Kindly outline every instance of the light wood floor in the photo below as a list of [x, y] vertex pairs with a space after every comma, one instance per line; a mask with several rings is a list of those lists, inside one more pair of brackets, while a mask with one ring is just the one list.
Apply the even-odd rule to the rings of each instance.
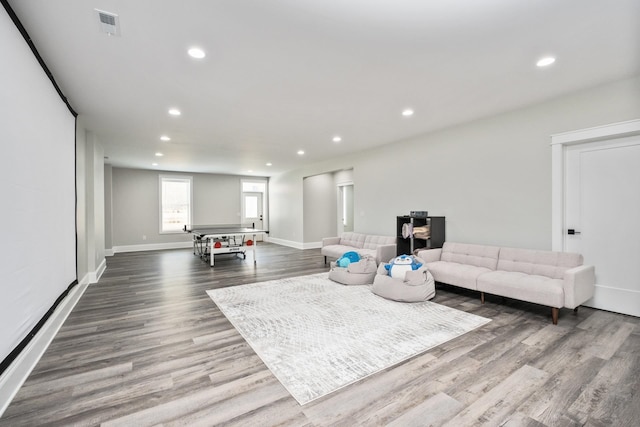
[[640, 426], [640, 319], [583, 307], [576, 313], [561, 309], [558, 327], [551, 324], [549, 308], [489, 296], [486, 304], [481, 306], [478, 294], [439, 285], [435, 302], [494, 319], [487, 325], [396, 366], [302, 407], [291, 397], [211, 301], [205, 292], [209, 289], [327, 271], [318, 249], [302, 251], [271, 244], [260, 244], [257, 263], [227, 256], [217, 258], [213, 270], [187, 250], [177, 250], [118, 254], [107, 259], [108, 268], [98, 284], [90, 286], [2, 418], [0, 426], [70, 425], [139, 426], [149, 425], [330, 426], [382, 425], [405, 426]]

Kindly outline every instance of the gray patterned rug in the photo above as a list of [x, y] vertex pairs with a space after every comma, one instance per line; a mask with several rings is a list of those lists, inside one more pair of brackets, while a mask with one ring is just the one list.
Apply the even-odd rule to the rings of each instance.
[[344, 286], [327, 279], [327, 273], [311, 275], [211, 290], [206, 292], [294, 398], [302, 405], [403, 361], [487, 323], [489, 319], [430, 302], [402, 303], [387, 300], [373, 294], [367, 286]]

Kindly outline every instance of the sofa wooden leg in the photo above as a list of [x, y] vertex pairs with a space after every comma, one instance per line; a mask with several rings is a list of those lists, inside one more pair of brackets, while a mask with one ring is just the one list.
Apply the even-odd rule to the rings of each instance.
[[480, 295], [481, 300], [481, 304], [484, 304], [485, 303], [485, 299], [484, 292], [481, 292]]
[[576, 313], [577, 315], [578, 309], [579, 307], [575, 307], [573, 310], [575, 315]]
[[553, 307], [551, 308], [552, 312], [552, 321], [554, 325], [557, 325], [558, 322], [559, 310], [558, 308]]
[[327, 262], [327, 256], [324, 256], [324, 263], [326, 266]]

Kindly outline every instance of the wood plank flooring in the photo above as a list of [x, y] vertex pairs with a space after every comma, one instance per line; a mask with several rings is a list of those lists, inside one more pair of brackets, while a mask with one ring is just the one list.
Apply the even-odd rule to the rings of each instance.
[[477, 293], [439, 285], [435, 302], [494, 319], [489, 324], [305, 406], [298, 405], [206, 295], [205, 290], [327, 271], [318, 249], [300, 251], [264, 242], [258, 246], [256, 267], [248, 254], [246, 261], [232, 256], [217, 256], [214, 269], [187, 250], [174, 250], [117, 254], [107, 259], [108, 268], [99, 282], [89, 287], [0, 421], [0, 426], [144, 426], [148, 425], [311, 426], [640, 426], [640, 319], [583, 307], [575, 315], [572, 310], [561, 310], [558, 326], [552, 325], [548, 308], [489, 296], [483, 306]]

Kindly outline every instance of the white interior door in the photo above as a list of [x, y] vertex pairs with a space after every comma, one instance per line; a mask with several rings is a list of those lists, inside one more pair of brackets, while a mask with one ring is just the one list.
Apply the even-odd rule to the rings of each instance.
[[[242, 224], [253, 224], [258, 229], [264, 229], [263, 206], [263, 193], [259, 192], [243, 192], [242, 215]], [[256, 240], [263, 241], [262, 236], [256, 236]]]
[[604, 141], [584, 143], [566, 147], [565, 184], [564, 251], [582, 253], [586, 264], [595, 265], [596, 279], [596, 295], [584, 305], [640, 317], [640, 135]]

